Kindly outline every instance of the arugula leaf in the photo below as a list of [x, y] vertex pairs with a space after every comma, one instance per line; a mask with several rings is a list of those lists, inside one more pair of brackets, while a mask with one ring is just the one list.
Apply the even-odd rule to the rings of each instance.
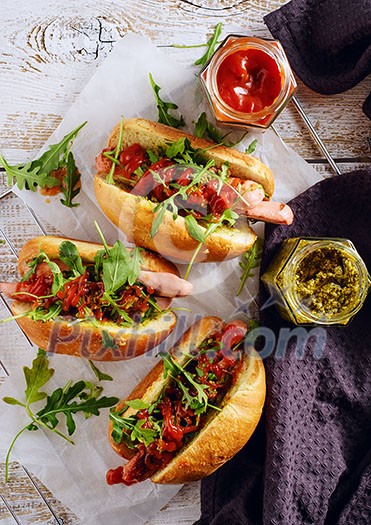
[[159, 228], [163, 221], [167, 208], [166, 206], [159, 206], [154, 209], [155, 215], [155, 216], [153, 220], [151, 230], [151, 234], [150, 234], [152, 238], [155, 236]]
[[142, 399], [132, 399], [134, 400], [129, 400], [125, 402], [125, 406], [126, 405], [136, 410], [140, 410], [149, 408], [149, 403], [146, 403], [141, 400]]
[[76, 166], [73, 154], [70, 152], [67, 158], [66, 170], [66, 174], [63, 178], [63, 182], [61, 187], [61, 191], [66, 199], [60, 199], [60, 202], [67, 207], [76, 207], [80, 205], [80, 203], [72, 203], [73, 198], [78, 195], [80, 191], [80, 187], [78, 187], [81, 178], [81, 174]]
[[186, 200], [188, 190], [200, 183], [204, 176], [208, 173], [215, 177], [215, 173], [209, 172], [209, 168], [214, 165], [214, 161], [210, 159], [205, 166], [201, 167], [197, 165], [189, 165], [194, 168], [193, 180], [186, 186], [178, 186], [177, 192], [158, 204], [154, 209], [155, 217], [152, 223], [151, 233], [151, 237], [155, 236], [163, 220], [165, 213], [168, 208], [171, 208], [173, 215], [173, 221], [178, 217], [178, 208], [176, 204], [176, 199], [180, 196]]
[[116, 241], [113, 247], [108, 252], [107, 256], [102, 263], [103, 273], [102, 278], [106, 292], [115, 292], [125, 284], [128, 282], [131, 286], [137, 279], [140, 272], [140, 259], [138, 248], [134, 248], [132, 255], [121, 241]]
[[102, 344], [104, 348], [109, 349], [117, 349], [118, 347], [114, 339], [107, 331], [103, 330], [102, 333]]
[[241, 260], [239, 264], [243, 272], [240, 279], [240, 284], [236, 294], [237, 296], [241, 293], [245, 283], [248, 278], [253, 276], [253, 269], [259, 266], [262, 254], [264, 240], [258, 237], [253, 246], [246, 252], [242, 256]]
[[195, 124], [194, 135], [200, 138], [208, 137], [211, 140], [218, 144], [223, 144], [223, 137], [220, 131], [207, 120], [206, 112], [202, 112], [199, 117]]
[[191, 237], [200, 243], [204, 243], [206, 239], [205, 236], [205, 229], [200, 226], [197, 222], [197, 221], [193, 215], [188, 215], [184, 217], [185, 223], [188, 232]]
[[118, 402], [118, 399], [113, 397], [109, 398], [105, 396], [99, 397], [102, 391], [102, 387], [97, 387], [91, 383], [86, 381], [79, 381], [75, 383], [68, 382], [64, 388], [58, 388], [47, 398], [47, 402], [44, 408], [37, 413], [37, 419], [50, 426], [49, 428], [55, 428], [59, 422], [58, 417], [59, 414], [64, 414], [66, 418], [66, 424], [68, 431], [68, 435], [72, 435], [75, 431], [76, 427], [73, 415], [77, 413], [82, 413], [86, 417], [93, 415], [98, 416], [101, 408], [109, 408]]
[[169, 144], [165, 151], [166, 157], [170, 158], [171, 159], [178, 156], [178, 155], [183, 154], [186, 148], [186, 142], [185, 144], [186, 139], [189, 142], [187, 138], [186, 137], [182, 137], [176, 141]]
[[44, 261], [44, 252], [41, 252], [40, 254], [27, 263], [27, 265], [30, 269], [25, 273], [21, 280], [21, 282], [27, 281], [35, 272], [37, 267], [40, 263]]
[[164, 378], [166, 379], [168, 375], [174, 380], [175, 380], [183, 392], [184, 396], [183, 400], [192, 408], [195, 408], [194, 404], [195, 402], [189, 396], [191, 395], [187, 388], [187, 393], [185, 393], [185, 385], [178, 376], [180, 376], [188, 381], [193, 389], [196, 391], [196, 396], [190, 396], [197, 400], [197, 409], [202, 407], [202, 411], [206, 411], [208, 404], [208, 397], [205, 391], [208, 388], [207, 385], [201, 384], [194, 380], [191, 373], [186, 370], [185, 366], [181, 366], [174, 360], [170, 354], [166, 353], [161, 353], [160, 356], [162, 358], [164, 367]]
[[158, 437], [159, 429], [143, 428], [144, 420], [138, 420], [135, 415], [126, 418], [111, 410], [110, 415], [110, 419], [113, 426], [112, 437], [116, 443], [121, 443], [122, 439], [126, 436], [125, 430], [130, 431], [129, 438], [131, 442], [137, 441], [148, 446]]
[[245, 149], [245, 153], [247, 154], [251, 154], [255, 151], [257, 144], [257, 139], [255, 139], [249, 144], [248, 148]]
[[75, 277], [84, 274], [85, 270], [82, 261], [81, 257], [79, 253], [75, 244], [70, 241], [63, 241], [60, 246], [59, 251], [59, 256], [60, 260], [66, 264], [73, 272]]
[[161, 99], [159, 94], [160, 90], [160, 86], [156, 84], [151, 73], [149, 75], [151, 85], [155, 98], [156, 104], [158, 111], [158, 122], [162, 123], [169, 126], [176, 128], [183, 127], [185, 124], [183, 117], [178, 118], [170, 114], [169, 111], [178, 109], [178, 106], [174, 103], [170, 102], [166, 102]]
[[222, 30], [222, 23], [218, 23], [215, 27], [214, 31], [211, 37], [208, 39], [207, 44], [207, 49], [204, 55], [194, 62], [194, 65], [199, 65], [204, 66], [209, 60], [213, 54], [215, 50], [216, 45], [218, 44], [218, 40], [221, 34]]
[[99, 381], [105, 381], [103, 380], [109, 381], [113, 381], [113, 379], [111, 375], [105, 373], [98, 369], [98, 368], [93, 361], [89, 360], [88, 361], [89, 365], [94, 373], [98, 380]]
[[[70, 158], [70, 149], [73, 141], [82, 127], [87, 123], [85, 122], [66, 135], [58, 144], [50, 145], [48, 150], [42, 154], [39, 158], [32, 161], [23, 166], [18, 165], [14, 166], [10, 166], [7, 162], [4, 157], [0, 155], [0, 162], [4, 168], [7, 174], [8, 185], [13, 185], [15, 182], [20, 190], [27, 189], [25, 190], [36, 191], [37, 187], [44, 189], [58, 186], [66, 199], [61, 199], [62, 204], [71, 207], [78, 205], [72, 203], [72, 199], [79, 193], [80, 189], [75, 187], [80, 177], [75, 166], [73, 156]], [[53, 176], [53, 172], [66, 166], [67, 172], [66, 176], [62, 181]]]
[[[119, 402], [117, 398], [101, 396], [102, 388], [98, 387], [87, 381], [78, 381], [73, 384], [71, 380], [62, 388], [57, 388], [51, 395], [39, 390], [50, 380], [54, 373], [54, 369], [49, 368], [49, 359], [44, 351], [38, 353], [37, 357], [33, 360], [31, 368], [23, 367], [26, 384], [25, 395], [25, 403], [13, 398], [6, 397], [2, 400], [9, 404], [22, 406], [30, 420], [17, 432], [10, 445], [5, 460], [5, 481], [8, 482], [10, 456], [16, 442], [26, 430], [36, 430], [40, 428], [51, 431], [72, 444], [72, 440], [56, 428], [59, 422], [58, 416], [64, 413], [66, 420], [66, 425], [69, 437], [75, 432], [76, 426], [73, 415], [80, 412], [86, 416], [99, 415], [100, 409], [111, 407]], [[46, 402], [44, 407], [35, 414], [29, 406], [46, 398]]]
[[[86, 121], [80, 125], [63, 137], [59, 143], [52, 145], [50, 145], [48, 150], [42, 154], [39, 158], [33, 161], [33, 164], [40, 167], [40, 172], [49, 174], [53, 171], [58, 169], [66, 165], [66, 160], [72, 143], [76, 137], [79, 131], [86, 125], [87, 121]], [[61, 160], [61, 156], [66, 157]]]
[[[112, 162], [112, 165], [110, 171], [107, 176], [105, 181], [109, 184], [114, 184], [114, 175], [116, 164], [119, 164], [118, 159], [120, 152], [121, 154], [123, 137], [124, 123], [124, 119], [125, 118], [121, 117], [120, 124], [119, 135], [117, 144], [113, 153], [114, 156], [111, 158]], [[108, 156], [107, 153], [109, 152], [106, 152], [106, 156]]]
[[46, 310], [41, 306], [37, 307], [36, 309], [32, 309], [24, 314], [30, 318], [35, 321], [41, 321], [46, 322], [57, 317], [62, 310], [62, 305], [57, 302], [52, 304], [50, 308]]
[[[203, 245], [211, 234], [221, 227], [222, 227], [225, 222], [230, 226], [233, 226], [238, 218], [238, 214], [232, 210], [228, 208], [221, 214], [217, 221], [209, 223], [203, 235], [203, 239], [200, 238], [198, 247], [196, 248], [188, 265], [185, 274], [184, 278], [187, 279], [194, 263]], [[197, 234], [194, 228], [191, 232]], [[187, 224], [187, 229], [189, 227]], [[192, 235], [188, 229], [191, 236]]]
[[40, 388], [44, 386], [51, 378], [54, 374], [54, 369], [49, 369], [49, 361], [46, 355], [39, 355], [33, 360], [31, 368], [23, 367], [26, 384], [25, 397], [26, 395], [26, 407], [33, 403], [41, 400], [48, 396], [45, 392], [40, 392]]
[[36, 191], [38, 186], [42, 188], [57, 186], [61, 183], [56, 178], [51, 176], [47, 173], [42, 173], [40, 170], [40, 166], [34, 164], [34, 162], [30, 162], [23, 166], [15, 165], [17, 166], [10, 166], [2, 155], [0, 155], [0, 162], [7, 174], [7, 181], [10, 186], [16, 183], [19, 190], [27, 189], [25, 190]]

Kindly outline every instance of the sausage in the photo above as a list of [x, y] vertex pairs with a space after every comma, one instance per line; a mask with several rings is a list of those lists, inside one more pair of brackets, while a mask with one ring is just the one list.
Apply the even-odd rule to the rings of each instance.
[[253, 219], [271, 223], [288, 225], [292, 224], [293, 220], [293, 213], [290, 207], [284, 203], [280, 203], [271, 201], [263, 201], [258, 204], [252, 207], [244, 206], [244, 211], [246, 216]]
[[153, 288], [157, 294], [163, 297], [170, 297], [185, 296], [191, 294], [193, 287], [192, 283], [184, 280], [173, 274], [162, 272], [157, 272], [141, 271], [139, 275], [138, 280], [144, 284], [145, 286]]

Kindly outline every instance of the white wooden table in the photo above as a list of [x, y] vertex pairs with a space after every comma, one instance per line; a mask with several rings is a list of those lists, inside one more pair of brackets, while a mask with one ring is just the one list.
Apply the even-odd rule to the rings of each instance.
[[[2, 0], [0, 7], [1, 30], [0, 35], [0, 150], [10, 163], [24, 163], [31, 159], [58, 124], [98, 65], [111, 50], [115, 42], [130, 31], [147, 37], [181, 62], [190, 63], [200, 56], [200, 49], [182, 50], [168, 47], [172, 44], [196, 44], [204, 42], [219, 21], [223, 23], [223, 36], [241, 28], [246, 35], [268, 36], [262, 17], [283, 4], [286, 0], [115, 0], [86, 1], [76, 0]], [[299, 82], [299, 99], [342, 171], [353, 169], [371, 162], [370, 122], [362, 112], [361, 107], [371, 88], [371, 79], [367, 78], [353, 89], [343, 94], [327, 97], [314, 93]], [[54, 523], [52, 515], [31, 484], [27, 475], [20, 466], [14, 465], [16, 475], [9, 486], [0, 483], [0, 491], [21, 523]], [[276, 127], [284, 140], [319, 170], [331, 176], [331, 171], [294, 108], [290, 105], [276, 122]], [[148, 524], [192, 524], [199, 516], [199, 483], [186, 485]], [[15, 195], [1, 201], [1, 225], [17, 247], [39, 232]], [[0, 358], [9, 371], [20, 364], [29, 349], [13, 322], [0, 327], [1, 348]], [[15, 258], [6, 246], [0, 245], [0, 280], [15, 279]], [[43, 494], [64, 524], [76, 524], [75, 518], [43, 486]], [[17, 523], [0, 498], [0, 524]], [[5, 178], [0, 173], [0, 193], [6, 190]], [[4, 370], [0, 370], [0, 381], [6, 376]]]

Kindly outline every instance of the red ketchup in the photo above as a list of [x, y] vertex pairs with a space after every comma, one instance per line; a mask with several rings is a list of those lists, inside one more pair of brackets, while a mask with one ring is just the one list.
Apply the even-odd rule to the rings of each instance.
[[280, 68], [275, 60], [268, 54], [262, 50], [246, 48], [228, 55], [221, 63], [216, 76], [216, 81], [221, 99], [229, 106], [235, 110], [244, 113], [253, 113], [262, 111], [263, 109], [272, 105], [281, 92], [282, 84]]
[[297, 89], [297, 85], [286, 56], [280, 42], [275, 40], [236, 35], [229, 35], [216, 51], [200, 73], [199, 78], [215, 117], [218, 124], [244, 128], [249, 127], [268, 128], [284, 108]]

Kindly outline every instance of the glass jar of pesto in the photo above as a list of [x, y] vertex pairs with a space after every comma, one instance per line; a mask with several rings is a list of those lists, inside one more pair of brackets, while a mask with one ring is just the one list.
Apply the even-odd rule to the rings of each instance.
[[282, 317], [298, 325], [320, 324], [325, 325], [346, 325], [361, 308], [367, 296], [371, 283], [371, 279], [364, 262], [356, 250], [352, 242], [346, 239], [299, 237], [285, 240], [282, 245], [280, 250], [261, 279], [273, 298]]

